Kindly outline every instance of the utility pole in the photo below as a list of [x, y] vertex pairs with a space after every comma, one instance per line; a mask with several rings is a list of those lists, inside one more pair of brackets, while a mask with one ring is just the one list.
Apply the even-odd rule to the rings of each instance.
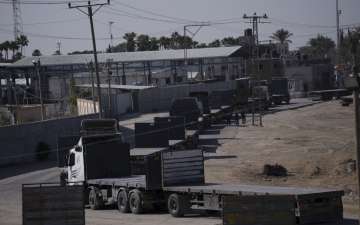
[[111, 110], [112, 112], [111, 106], [112, 108], [111, 101], [111, 77], [112, 73], [111, 68], [111, 64], [113, 60], [112, 59], [108, 59], [107, 62], [107, 67], [108, 83], [108, 116], [111, 116]]
[[57, 51], [58, 55], [61, 55], [61, 42], [59, 39], [56, 44], [57, 46]]
[[110, 52], [112, 52], [113, 44], [113, 38], [112, 29], [112, 25], [115, 23], [113, 21], [109, 21], [109, 30], [110, 40], [110, 44], [109, 48]]
[[[359, 88], [357, 87], [358, 88], [354, 88], [353, 94], [354, 102], [355, 124], [355, 147], [357, 158], [357, 167], [356, 165], [357, 170], [358, 186], [358, 190], [360, 190], [360, 129], [359, 100]], [[355, 78], [358, 85], [360, 84], [359, 71], [358, 60], [357, 55], [357, 51], [359, 44], [360, 38], [358, 34], [356, 33], [354, 34], [350, 33], [351, 48], [351, 52], [353, 56], [353, 77]], [[360, 220], [360, 198], [359, 201], [358, 210], [359, 222]]]
[[90, 73], [91, 77], [92, 93], [92, 97], [93, 105], [94, 113], [98, 112], [97, 111], [96, 108], [95, 93], [94, 78], [93, 74], [94, 70], [93, 63], [94, 62], [90, 61], [89, 66]]
[[[91, 30], [92, 39], [93, 51], [95, 67], [95, 71], [97, 83], [97, 90], [99, 106], [99, 119], [103, 118], [102, 106], [101, 93], [100, 81], [99, 72], [98, 62], [96, 44], [95, 34], [94, 30], [93, 17], [95, 14], [102, 6], [110, 4], [110, 0], [106, 0], [108, 1], [105, 3], [99, 3], [91, 4], [91, 0], [90, 2], [89, 0], [87, 5], [82, 5], [72, 6], [71, 3], [68, 3], [68, 7], [71, 9], [75, 8], [81, 12], [89, 17]], [[97, 10], [96, 8], [94, 12], [91, 7], [97, 6]], [[81, 8], [87, 8], [87, 12], [82, 10]]]
[[42, 85], [40, 71], [40, 60], [39, 58], [36, 62], [35, 60], [32, 61], [38, 78], [39, 94], [40, 101], [41, 107], [41, 119], [44, 120], [45, 118], [44, 106], [43, 102], [42, 93]]
[[339, 0], [336, 0], [336, 19], [337, 35], [337, 47], [339, 50], [340, 46], [340, 16], [342, 12], [339, 8]]
[[261, 16], [259, 16], [255, 13], [251, 16], [247, 16], [249, 15], [244, 14], [243, 18], [246, 19], [250, 19], [250, 24], [251, 22], [253, 31], [253, 36], [255, 40], [255, 44], [258, 45], [259, 45], [259, 33], [258, 24], [261, 23], [270, 23], [268, 22], [261, 21], [261, 19], [268, 19], [267, 13]]
[[340, 27], [340, 16], [342, 12], [339, 8], [339, 0], [336, 0], [336, 21], [337, 35], [337, 39], [336, 48], [337, 46], [336, 53], [336, 63], [340, 63], [340, 57], [339, 53], [341, 45], [340, 41], [341, 37], [340, 39], [341, 34]]
[[[196, 34], [200, 31], [202, 27], [206, 26], [210, 26], [212, 24], [208, 23], [201, 23], [199, 24], [193, 24], [185, 25], [183, 28], [183, 41], [184, 57], [184, 65], [186, 76], [187, 78], [187, 47], [185, 42], [187, 33], [188, 31], [191, 35], [191, 39], [195, 37]], [[188, 29], [190, 27], [198, 27], [198, 29], [194, 32]]]
[[251, 16], [246, 15], [248, 14], [244, 14], [243, 17], [245, 19], [249, 19], [251, 24], [252, 24], [252, 35], [254, 39], [254, 42], [255, 48], [251, 49], [253, 50], [251, 55], [252, 57], [252, 69], [256, 65], [256, 77], [258, 80], [259, 75], [257, 74], [259, 70], [258, 60], [255, 65], [254, 60], [259, 58], [259, 47], [258, 49], [259, 42], [259, 23], [264, 24], [264, 23], [268, 23], [270, 22], [261, 21], [261, 19], [268, 19], [267, 13], [261, 16], [259, 16], [255, 13]]
[[[355, 116], [355, 143], [356, 158], [357, 182], [358, 186], [358, 190], [360, 190], [360, 131], [359, 98], [359, 88], [360, 84], [359, 71], [359, 60], [357, 56], [358, 51], [358, 47], [360, 43], [360, 35], [356, 32], [349, 32], [349, 36], [351, 47], [350, 51], [352, 55], [353, 60], [353, 64], [352, 73], [349, 77], [346, 77], [345, 82], [345, 87], [348, 89], [353, 91], [354, 112]], [[358, 218], [360, 223], [360, 198], [358, 201]]]

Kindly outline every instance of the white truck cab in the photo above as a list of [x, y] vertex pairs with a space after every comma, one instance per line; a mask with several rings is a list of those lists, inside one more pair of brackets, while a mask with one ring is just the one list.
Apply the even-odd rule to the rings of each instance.
[[67, 177], [67, 181], [70, 182], [84, 182], [85, 180], [85, 174], [83, 148], [82, 143], [82, 139], [81, 137], [77, 145], [72, 148], [69, 152], [68, 162], [68, 166], [66, 167]]
[[115, 141], [124, 142], [122, 135], [118, 131], [117, 125], [117, 121], [108, 119], [104, 120], [97, 119], [95, 120], [83, 120], [81, 124], [81, 136], [76, 145], [71, 148], [68, 152], [66, 159], [66, 164], [61, 173], [60, 178], [61, 182], [68, 182], [69, 184], [82, 182], [86, 181], [86, 174], [85, 161], [87, 148], [91, 147], [93, 144], [105, 141]]

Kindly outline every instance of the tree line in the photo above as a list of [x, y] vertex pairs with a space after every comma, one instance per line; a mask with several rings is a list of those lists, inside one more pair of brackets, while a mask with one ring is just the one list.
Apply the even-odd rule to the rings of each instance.
[[[163, 49], [172, 49], [195, 48], [200, 48], [243, 45], [244, 44], [242, 36], [236, 37], [229, 36], [222, 39], [216, 39], [209, 43], [202, 43], [195, 41], [190, 37], [181, 35], [177, 32], [173, 32], [170, 36], [163, 36], [159, 38], [154, 37], [144, 34], [137, 34], [133, 32], [124, 34], [123, 38], [125, 41], [107, 49], [107, 52], [123, 52], [146, 51], [151, 51]], [[336, 46], [334, 41], [330, 38], [320, 34], [316, 37], [309, 39], [306, 46], [299, 48], [299, 53], [312, 58], [325, 58], [334, 56]], [[269, 38], [276, 43], [280, 44], [281, 47], [292, 43], [291, 38], [294, 34], [284, 29], [279, 29], [272, 34]], [[347, 36], [343, 34], [343, 36], [339, 52], [346, 58], [350, 58], [347, 54], [349, 51], [349, 41]], [[279, 53], [284, 54], [284, 51]], [[356, 31], [359, 32], [360, 28]]]
[[106, 52], [123, 52], [146, 51], [154, 51], [162, 49], [168, 50], [169, 49], [197, 48], [228, 46], [240, 45], [241, 41], [240, 37], [226, 37], [222, 39], [216, 39], [209, 43], [204, 43], [198, 42], [194, 40], [190, 37], [181, 35], [177, 32], [173, 32], [170, 36], [152, 37], [148, 35], [144, 34], [137, 34], [134, 32], [128, 32], [130, 33], [125, 33], [123, 37], [124, 41], [112, 47], [110, 45]]

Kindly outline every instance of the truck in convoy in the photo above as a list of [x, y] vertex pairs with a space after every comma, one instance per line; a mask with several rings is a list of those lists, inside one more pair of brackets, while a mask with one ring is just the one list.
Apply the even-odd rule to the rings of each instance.
[[[101, 209], [107, 205], [116, 205], [120, 212], [125, 213], [131, 212], [138, 215], [149, 209], [167, 208], [168, 212], [175, 217], [179, 217], [191, 212], [192, 209], [212, 210], [221, 211], [224, 205], [228, 205], [226, 201], [245, 196], [249, 197], [253, 196], [253, 202], [260, 196], [284, 196], [290, 196], [294, 203], [289, 204], [297, 210], [290, 211], [280, 204], [273, 206], [269, 208], [279, 207], [279, 210], [288, 210], [294, 218], [299, 218], [307, 221], [342, 220], [342, 206], [341, 201], [342, 191], [322, 189], [279, 187], [273, 187], [250, 185], [205, 183], [203, 150], [197, 149], [186, 149], [174, 150], [167, 148], [135, 148], [130, 150], [129, 146], [109, 123], [104, 123], [109, 127], [104, 127], [105, 132], [101, 133], [99, 128], [93, 129], [88, 126], [92, 121], [86, 121], [82, 123], [87, 131], [83, 131], [79, 141], [69, 152], [64, 170], [67, 175], [63, 176], [68, 184], [82, 182], [85, 186], [88, 203], [92, 209]], [[258, 201], [264, 211], [263, 203]]]
[[183, 117], [185, 118], [186, 127], [189, 129], [199, 129], [198, 125], [200, 124], [198, 122], [202, 120], [202, 116], [204, 112], [203, 109], [202, 103], [195, 97], [185, 97], [183, 98], [177, 98], [173, 100], [169, 111], [170, 116], [174, 116]]
[[276, 105], [280, 105], [283, 101], [284, 102], [287, 104], [291, 103], [290, 102], [290, 96], [289, 92], [288, 79], [284, 77], [274, 77], [273, 79], [272, 77], [270, 88], [271, 98], [272, 102]]
[[271, 105], [271, 97], [267, 80], [255, 80], [253, 79], [249, 81], [250, 87], [251, 98], [249, 100], [251, 104], [255, 105], [257, 110], [264, 110], [268, 109]]

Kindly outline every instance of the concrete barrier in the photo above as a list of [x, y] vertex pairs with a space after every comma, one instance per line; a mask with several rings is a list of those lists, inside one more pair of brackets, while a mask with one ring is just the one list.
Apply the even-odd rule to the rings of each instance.
[[56, 160], [57, 140], [57, 136], [67, 136], [75, 134], [79, 134], [80, 125], [82, 120], [85, 119], [98, 118], [97, 114], [88, 115], [75, 117], [56, 119], [11, 126], [0, 127], [0, 166], [19, 163], [36, 161], [36, 149], [38, 144], [42, 142], [48, 145], [50, 149], [49, 159]]

